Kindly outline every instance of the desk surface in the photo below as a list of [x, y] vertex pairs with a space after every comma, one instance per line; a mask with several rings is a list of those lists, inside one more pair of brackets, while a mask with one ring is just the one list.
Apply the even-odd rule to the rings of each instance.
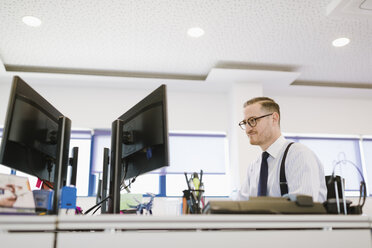
[[119, 229], [207, 229], [243, 229], [248, 228], [261, 229], [277, 229], [300, 228], [333, 228], [371, 228], [371, 222], [369, 216], [345, 216], [297, 215], [214, 215], [194, 215], [169, 217], [149, 216], [128, 216], [103, 215], [99, 216], [80, 216], [76, 217], [70, 216], [66, 216], [60, 217], [58, 225], [60, 229], [84, 229], [88, 228]]
[[196, 215], [174, 216], [149, 216], [107, 215], [99, 215], [95, 216], [0, 216], [0, 230], [52, 230], [56, 228], [63, 230], [103, 230], [107, 229], [136, 230], [158, 230], [197, 229], [294, 229], [346, 229], [350, 228], [355, 229], [368, 229], [372, 227], [372, 218], [365, 216], [319, 215]]
[[10, 230], [19, 231], [25, 230], [23, 231], [34, 231], [43, 230], [50, 231], [55, 230], [55, 225], [57, 220], [57, 216], [40, 216], [18, 215], [0, 215], [0, 231], [6, 231]]

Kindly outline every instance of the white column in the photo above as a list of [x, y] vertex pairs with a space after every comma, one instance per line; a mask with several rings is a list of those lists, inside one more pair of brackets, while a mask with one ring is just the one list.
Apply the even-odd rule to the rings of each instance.
[[262, 96], [263, 92], [263, 88], [261, 83], [233, 83], [229, 93], [230, 101], [230, 119], [228, 135], [229, 139], [230, 159], [230, 182], [231, 190], [239, 189], [241, 184], [245, 178], [248, 165], [256, 159], [261, 152], [259, 147], [250, 145], [249, 140], [245, 133], [237, 124], [243, 119], [243, 103], [252, 98]]

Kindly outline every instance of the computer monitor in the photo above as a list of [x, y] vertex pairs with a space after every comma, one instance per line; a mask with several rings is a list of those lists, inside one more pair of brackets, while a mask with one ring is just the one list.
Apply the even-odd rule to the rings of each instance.
[[68, 162], [71, 125], [71, 121], [61, 113], [18, 76], [15, 76], [13, 80], [4, 127], [4, 131], [0, 151], [0, 163], [14, 169], [34, 176], [46, 182], [51, 182], [50, 186], [54, 189], [52, 214], [57, 214], [60, 194], [60, 188], [66, 184]]
[[165, 166], [169, 166], [168, 147], [167, 101], [166, 100], [166, 84], [159, 87], [112, 123], [111, 150], [111, 159], [109, 177], [110, 179], [108, 213], [120, 213], [120, 190], [123, 180], [133, 178], [145, 173]]

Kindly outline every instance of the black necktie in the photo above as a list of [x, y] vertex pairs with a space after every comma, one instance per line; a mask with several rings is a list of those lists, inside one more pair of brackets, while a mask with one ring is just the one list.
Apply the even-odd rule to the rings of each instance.
[[258, 187], [258, 191], [257, 195], [260, 196], [266, 196], [267, 194], [267, 187], [268, 171], [268, 167], [267, 158], [269, 157], [269, 153], [267, 153], [266, 151], [262, 153], [262, 158], [260, 171], [260, 175]]

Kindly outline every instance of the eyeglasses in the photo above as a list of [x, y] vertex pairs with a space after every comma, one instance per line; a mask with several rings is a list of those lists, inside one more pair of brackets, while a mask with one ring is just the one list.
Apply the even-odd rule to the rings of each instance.
[[249, 119], [241, 121], [240, 123], [239, 121], [239, 127], [240, 125], [241, 129], [245, 130], [247, 124], [251, 127], [255, 127], [257, 124], [257, 120], [271, 115], [274, 113], [269, 113], [271, 114], [267, 114], [259, 117], [250, 117]]

